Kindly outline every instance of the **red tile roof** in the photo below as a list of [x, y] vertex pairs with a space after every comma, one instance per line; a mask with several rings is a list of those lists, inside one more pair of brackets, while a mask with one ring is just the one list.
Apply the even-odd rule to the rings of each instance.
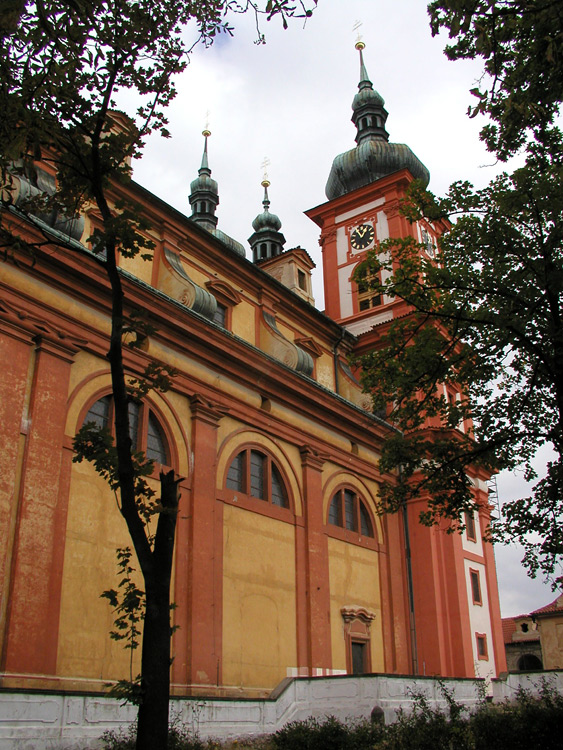
[[[529, 641], [536, 641], [540, 640], [539, 633], [531, 621], [531, 616], [526, 614], [513, 617], [502, 618], [503, 640], [505, 644], [518, 643]], [[528, 621], [529, 630], [525, 632], [518, 627], [518, 620]]]
[[516, 630], [515, 618], [511, 617], [507, 618], [502, 618], [503, 639], [504, 643], [511, 643], [513, 634]]
[[557, 598], [551, 603], [533, 611], [531, 614], [534, 615], [551, 614], [549, 613], [563, 612], [563, 594], [559, 594]]

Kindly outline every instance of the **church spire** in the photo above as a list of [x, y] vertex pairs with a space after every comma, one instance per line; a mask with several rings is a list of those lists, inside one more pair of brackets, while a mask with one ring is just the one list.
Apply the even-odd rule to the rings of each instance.
[[261, 184], [264, 188], [263, 207], [263, 212], [256, 217], [252, 223], [252, 226], [255, 231], [248, 240], [253, 253], [253, 262], [255, 262], [279, 255], [283, 252], [283, 247], [286, 241], [284, 235], [279, 231], [281, 228], [281, 221], [276, 215], [269, 212], [270, 202], [268, 192], [268, 188], [270, 183], [265, 172]]
[[367, 72], [363, 57], [364, 41], [358, 40], [355, 46], [360, 56], [360, 80], [358, 86], [358, 92], [354, 98], [352, 106], [353, 111], [352, 120], [356, 127], [357, 133], [355, 140], [359, 145], [362, 141], [375, 139], [389, 141], [389, 135], [384, 127], [388, 114], [384, 107], [384, 101], [380, 94], [375, 90]]
[[218, 220], [214, 213], [219, 202], [218, 189], [217, 182], [211, 178], [211, 170], [208, 164], [208, 138], [211, 134], [209, 130], [205, 129], [202, 133], [205, 139], [201, 166], [198, 171], [198, 177], [191, 182], [189, 200], [192, 210], [191, 220], [203, 225], [208, 229], [216, 227]]
[[390, 143], [385, 126], [388, 114], [384, 107], [384, 101], [380, 94], [375, 90], [367, 72], [363, 56], [364, 42], [358, 39], [355, 46], [360, 55], [360, 79], [357, 92], [352, 103], [352, 119], [357, 131], [355, 139], [357, 147], [337, 156], [334, 160], [325, 189], [327, 199], [332, 200], [376, 181], [399, 170], [408, 169], [413, 177], [422, 181], [426, 187], [429, 181], [429, 172], [406, 144]]

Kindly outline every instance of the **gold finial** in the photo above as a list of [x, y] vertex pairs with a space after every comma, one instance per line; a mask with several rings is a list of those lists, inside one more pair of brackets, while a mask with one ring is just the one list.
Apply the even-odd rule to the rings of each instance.
[[206, 128], [202, 131], [202, 135], [206, 137], [210, 136], [211, 134], [210, 130]]
[[357, 39], [355, 45], [356, 50], [361, 50], [365, 48], [365, 44], [362, 40], [362, 37], [360, 33], [360, 29], [364, 23], [358, 20], [353, 24], [353, 31], [357, 32]]
[[267, 169], [267, 168], [270, 164], [271, 163], [268, 157], [264, 157], [264, 159], [262, 163], [261, 162], [261, 166], [263, 170], [263, 179], [261, 183], [262, 186], [266, 188], [267, 187], [271, 184], [268, 178]]

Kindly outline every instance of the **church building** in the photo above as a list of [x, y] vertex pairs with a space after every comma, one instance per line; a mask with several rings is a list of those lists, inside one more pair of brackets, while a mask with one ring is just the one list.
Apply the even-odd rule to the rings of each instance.
[[[352, 104], [357, 146], [335, 158], [326, 187], [327, 202], [306, 212], [320, 228], [326, 305], [324, 313], [315, 308], [310, 280], [315, 265], [304, 248], [286, 249], [280, 218], [270, 211], [269, 182], [264, 179], [263, 211], [252, 221], [249, 260], [243, 245], [218, 229], [219, 186], [212, 176], [206, 130], [202, 162], [189, 194], [191, 216], [177, 211], [135, 182], [115, 186], [114, 195], [141, 204], [155, 248], [152, 260], [120, 259], [128, 313], [143, 311], [153, 329], [139, 347], [125, 351], [127, 374], [139, 377], [150, 362], [164, 362], [177, 370], [170, 390], [131, 405], [130, 428], [137, 447], [155, 461], [154, 485], [161, 467], [172, 467], [181, 478], [173, 578], [172, 692], [177, 695], [266, 697], [285, 677], [364, 673], [494, 677], [506, 668], [493, 548], [482, 540], [489, 516], [486, 476], [472, 476], [478, 510], [468, 515], [462, 535], [422, 526], [417, 519], [426, 499], [409, 502], [403, 514], [380, 514], [379, 483], [398, 479], [381, 475], [377, 464], [382, 444], [395, 428], [374, 411], [348, 363], [350, 355], [376, 345], [382, 324], [405, 312], [399, 301], [378, 296], [351, 280], [355, 267], [380, 240], [414, 234], [432, 258], [444, 225], [421, 222], [412, 225], [399, 213], [399, 203], [412, 179], [429, 180], [429, 173], [407, 145], [389, 142], [384, 102], [368, 78], [360, 41], [360, 83]], [[86, 421], [112, 427], [112, 401], [107, 354], [111, 304], [108, 281], [88, 240], [100, 219], [92, 209], [75, 221], [45, 215], [28, 222], [17, 205], [31, 195], [54, 190], [56, 176], [47, 164], [38, 164], [34, 174], [14, 177], [19, 189], [2, 219], [31, 240], [42, 240], [32, 261], [16, 248], [0, 265], [0, 450], [2, 470], [0, 477], [0, 686], [4, 689], [104, 691], [108, 683], [138, 674], [127, 650], [109, 637], [114, 615], [101, 593], [116, 586], [116, 549], [131, 545], [114, 495], [89, 463], [73, 463], [73, 437]]]

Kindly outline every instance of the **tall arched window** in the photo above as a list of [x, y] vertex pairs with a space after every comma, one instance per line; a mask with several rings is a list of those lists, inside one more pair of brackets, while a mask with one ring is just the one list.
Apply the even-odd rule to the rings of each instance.
[[[144, 452], [147, 458], [159, 464], [170, 465], [171, 461], [169, 447], [162, 428], [156, 416], [147, 403], [130, 401], [128, 406], [129, 418], [129, 431], [134, 450]], [[106, 395], [94, 403], [86, 415], [84, 423], [93, 423], [98, 427], [112, 429], [113, 419], [113, 400], [110, 395]]]
[[344, 488], [337, 491], [330, 502], [328, 519], [328, 523], [356, 533], [365, 537], [374, 537], [373, 525], [368, 511], [363, 500], [351, 489]]
[[253, 448], [246, 448], [237, 454], [232, 461], [227, 474], [226, 487], [231, 490], [243, 493], [252, 497], [265, 501], [282, 508], [289, 508], [288, 494], [280, 471], [273, 459], [267, 454]]

